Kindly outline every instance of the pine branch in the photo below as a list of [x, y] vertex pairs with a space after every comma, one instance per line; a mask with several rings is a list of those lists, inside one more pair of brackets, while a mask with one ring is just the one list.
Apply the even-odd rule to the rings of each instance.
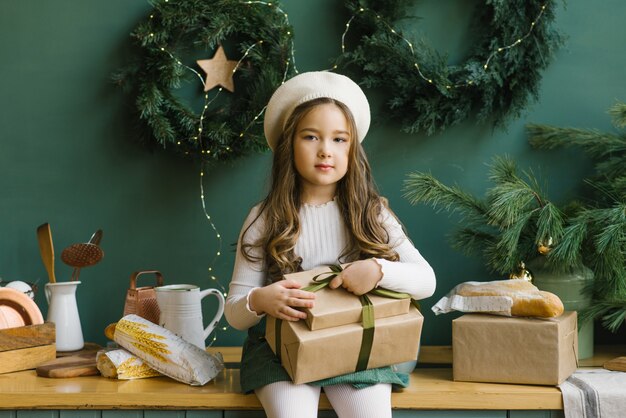
[[584, 241], [587, 234], [587, 219], [583, 214], [574, 219], [571, 224], [566, 227], [560, 240], [555, 246], [549, 254], [548, 258], [553, 266], [579, 266], [582, 262], [582, 258], [581, 254]]
[[572, 128], [559, 128], [542, 125], [528, 124], [527, 131], [530, 137], [529, 142], [533, 147], [541, 149], [552, 149], [564, 146], [576, 146], [580, 147], [590, 155], [593, 159], [601, 159], [614, 153], [621, 153], [626, 151], [626, 138], [612, 134], [600, 132], [596, 130], [592, 130]]
[[534, 209], [532, 203], [536, 201], [534, 193], [524, 183], [506, 183], [497, 185], [490, 189], [487, 195], [490, 203], [488, 214], [491, 224], [497, 226], [502, 229], [507, 228], [514, 224], [523, 216], [526, 211]]
[[487, 232], [479, 229], [467, 228], [462, 228], [452, 233], [452, 247], [471, 257], [474, 254], [481, 254], [487, 247], [496, 245], [497, 237], [494, 233]]
[[[559, 128], [542, 125], [529, 125], [527, 129], [530, 137], [530, 142], [535, 148], [552, 149], [557, 147], [574, 146], [580, 147], [595, 160], [596, 176], [592, 179], [585, 179], [586, 183], [592, 186], [593, 204], [586, 207], [575, 207], [568, 215], [568, 224], [563, 231], [563, 235], [548, 257], [551, 263], [558, 266], [573, 266], [584, 263], [593, 269], [595, 277], [593, 290], [596, 300], [591, 308], [585, 311], [583, 315], [587, 317], [602, 317], [604, 326], [615, 331], [626, 318], [626, 160], [626, 135], [618, 135], [591, 130], [570, 128]], [[617, 128], [626, 128], [626, 103], [617, 103], [609, 111]]]
[[472, 219], [483, 218], [486, 216], [487, 210], [486, 206], [480, 201], [457, 187], [450, 187], [445, 185], [434, 178], [431, 174], [419, 173], [410, 173], [404, 183], [404, 197], [408, 198], [411, 204], [424, 203], [429, 203], [434, 209], [445, 210], [451, 213], [459, 212], [463, 215]]
[[615, 126], [619, 128], [626, 128], [626, 103], [617, 103], [609, 109], [609, 113], [613, 118]]
[[521, 214], [515, 222], [507, 226], [502, 233], [499, 241], [498, 241], [496, 249], [499, 255], [490, 264], [496, 266], [497, 270], [503, 272], [509, 272], [513, 271], [520, 261], [519, 252], [520, 254], [519, 244], [522, 235], [534, 213], [532, 212], [528, 212]]
[[595, 300], [591, 306], [585, 309], [580, 312], [580, 322], [582, 323], [591, 319], [600, 318], [602, 319], [602, 323], [604, 327], [612, 332], [616, 332], [622, 324], [626, 318], [626, 300], [618, 301], [599, 301]]
[[561, 211], [551, 202], [547, 202], [539, 212], [537, 223], [537, 231], [535, 239], [535, 242], [540, 243], [547, 243], [551, 240], [555, 242], [559, 242], [563, 234], [564, 222]]
[[620, 251], [620, 241], [624, 241], [624, 223], [620, 224], [610, 224], [605, 226], [600, 234], [596, 238], [596, 245], [599, 253], [603, 253], [605, 252], [612, 255], [619, 255]]
[[614, 200], [619, 200], [620, 193], [613, 195], [617, 185], [615, 181], [624, 175], [624, 160], [625, 154], [606, 157], [603, 161], [598, 162], [595, 167], [597, 172], [596, 176], [591, 180], [598, 186], [598, 191], [602, 192], [609, 196]]
[[626, 228], [624, 220], [624, 212], [626, 205], [617, 205], [611, 208], [584, 209], [573, 221], [573, 225], [585, 225], [586, 237], [581, 249], [583, 261], [594, 270], [595, 276], [594, 292], [597, 297], [606, 300], [614, 298], [626, 298], [626, 265], [624, 257], [626, 253]]
[[490, 179], [496, 185], [488, 191], [487, 198], [490, 206], [488, 215], [493, 225], [504, 228], [516, 223], [519, 218], [527, 211], [532, 210], [539, 210], [545, 205], [543, 196], [537, 185], [537, 181], [532, 177], [532, 173], [527, 174], [529, 182], [525, 181], [518, 176], [515, 163], [510, 159], [506, 157], [495, 157], [490, 170]]
[[464, 217], [464, 226], [453, 234], [453, 246], [468, 255], [477, 253], [483, 255], [489, 268], [493, 271], [503, 274], [509, 273], [523, 260], [528, 260], [536, 255], [537, 243], [560, 238], [563, 234], [563, 217], [559, 209], [545, 198], [532, 172], [525, 173], [527, 180], [523, 180], [517, 172], [514, 162], [506, 157], [495, 157], [490, 169], [490, 179], [496, 184], [486, 192], [486, 200], [480, 200], [463, 191], [459, 188], [446, 186], [429, 174], [417, 173], [410, 174], [405, 183], [405, 195], [412, 204], [427, 203], [439, 210], [445, 210], [451, 213], [460, 212]]
[[616, 199], [614, 200], [626, 201], [626, 175], [623, 174], [619, 176], [614, 178], [612, 186], [616, 195]]
[[517, 174], [517, 168], [513, 160], [506, 156], [502, 157], [501, 156], [497, 156], [493, 158], [493, 162], [490, 166], [489, 175], [489, 180], [497, 184], [500, 183], [507, 183], [511, 182], [514, 183], [519, 181]]

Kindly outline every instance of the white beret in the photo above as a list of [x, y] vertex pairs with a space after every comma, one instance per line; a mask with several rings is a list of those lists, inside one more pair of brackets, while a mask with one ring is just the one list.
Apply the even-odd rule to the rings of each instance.
[[346, 105], [351, 112], [356, 124], [358, 141], [362, 142], [369, 128], [370, 122], [370, 109], [368, 101], [363, 91], [356, 83], [346, 76], [330, 72], [322, 71], [320, 72], [308, 72], [297, 75], [283, 83], [274, 93], [270, 99], [265, 112], [264, 123], [264, 132], [269, 146], [273, 151], [289, 117], [297, 106], [314, 99], [321, 98], [332, 98]]

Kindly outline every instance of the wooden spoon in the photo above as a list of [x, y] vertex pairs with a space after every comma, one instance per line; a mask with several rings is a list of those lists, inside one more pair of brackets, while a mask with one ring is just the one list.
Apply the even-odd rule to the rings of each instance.
[[56, 279], [54, 269], [54, 249], [51, 235], [51, 231], [49, 223], [44, 223], [37, 228], [37, 235], [41, 257], [44, 265], [47, 271], [50, 283], [56, 283]]

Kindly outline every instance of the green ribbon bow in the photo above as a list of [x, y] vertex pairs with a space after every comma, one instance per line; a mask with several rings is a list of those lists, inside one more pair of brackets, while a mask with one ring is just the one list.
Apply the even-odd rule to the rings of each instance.
[[[359, 299], [362, 305], [362, 323], [363, 329], [362, 340], [355, 371], [359, 371], [366, 370], [372, 349], [375, 329], [375, 322], [374, 307], [367, 294], [359, 295]], [[319, 274], [313, 277], [312, 284], [301, 289], [306, 291], [315, 292], [329, 285], [332, 280], [344, 270], [340, 265], [328, 265], [331, 271]], [[380, 288], [376, 288], [367, 293], [388, 298], [401, 299], [411, 298], [409, 294]], [[281, 332], [282, 320], [277, 318], [275, 326], [275, 340], [277, 355], [280, 361], [281, 355]], [[327, 276], [321, 279], [321, 276]]]

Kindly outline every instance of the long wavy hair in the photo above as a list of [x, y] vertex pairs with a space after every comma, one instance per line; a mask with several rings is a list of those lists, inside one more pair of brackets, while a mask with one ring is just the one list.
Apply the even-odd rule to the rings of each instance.
[[[295, 167], [293, 146], [297, 125], [314, 107], [325, 104], [334, 104], [344, 113], [350, 128], [350, 144], [347, 173], [338, 183], [335, 198], [350, 236], [349, 246], [339, 257], [341, 263], [374, 257], [397, 261], [399, 257], [389, 244], [389, 235], [381, 223], [381, 213], [383, 206], [388, 208], [387, 201], [380, 196], [372, 178], [371, 170], [364, 151], [356, 136], [356, 127], [352, 113], [343, 103], [329, 98], [319, 98], [304, 103], [296, 107], [288, 119], [274, 152], [270, 190], [266, 198], [262, 201], [257, 217], [244, 232], [242, 236], [242, 252], [245, 258], [252, 262], [263, 261], [271, 282], [281, 279], [283, 275], [301, 270], [302, 259], [294, 251], [300, 232], [299, 210], [301, 206], [299, 181], [300, 177]], [[255, 242], [247, 242], [244, 237], [249, 229], [261, 216], [264, 223], [263, 235]], [[255, 249], [260, 249], [264, 256], [264, 260], [252, 254]]]

